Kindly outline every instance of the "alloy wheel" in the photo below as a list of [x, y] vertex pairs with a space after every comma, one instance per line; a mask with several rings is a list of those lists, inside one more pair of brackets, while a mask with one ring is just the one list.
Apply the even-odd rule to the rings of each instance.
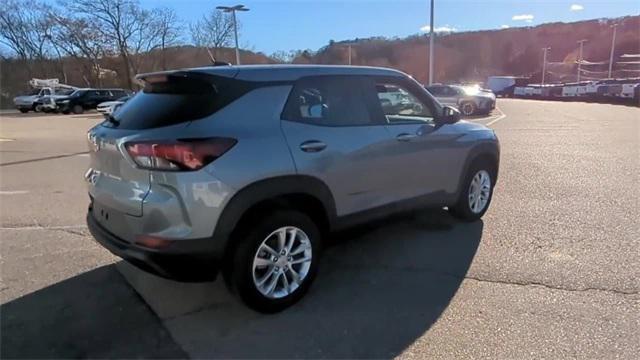
[[308, 275], [312, 260], [312, 247], [310, 239], [305, 232], [295, 226], [286, 226], [275, 230], [265, 238], [258, 248], [253, 260], [252, 267], [254, 285], [259, 292], [267, 298], [276, 299], [286, 297], [300, 287]]
[[488, 203], [491, 190], [491, 179], [489, 173], [485, 170], [480, 170], [473, 176], [468, 192], [468, 201], [470, 210], [474, 213], [478, 214], [484, 210]]

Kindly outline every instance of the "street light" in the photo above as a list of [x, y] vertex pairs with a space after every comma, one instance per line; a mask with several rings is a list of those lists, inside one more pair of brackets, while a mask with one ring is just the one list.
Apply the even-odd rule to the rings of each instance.
[[547, 59], [547, 55], [548, 51], [552, 48], [548, 47], [546, 47], [542, 49], [543, 51], [543, 57], [542, 74], [541, 85], [544, 85], [545, 81], [546, 67]]
[[608, 74], [608, 78], [612, 78], [612, 69], [614, 54], [616, 36], [617, 28], [618, 24], [614, 24], [612, 25], [613, 29], [613, 34], [611, 47]]
[[431, 0], [430, 7], [430, 33], [429, 38], [430, 36], [429, 55], [429, 85], [433, 85], [434, 59], [434, 0]]
[[236, 5], [231, 7], [225, 6], [217, 6], [216, 9], [221, 10], [226, 13], [232, 13], [234, 26], [235, 43], [236, 63], [238, 65], [240, 65], [240, 58], [238, 40], [237, 22], [236, 15], [236, 11], [247, 11], [251, 10], [243, 5]]
[[583, 47], [585, 42], [587, 42], [587, 40], [582, 39], [584, 40], [580, 40], [576, 43], [580, 44], [579, 53], [578, 67], [577, 78], [577, 82], [580, 82], [581, 72], [581, 64], [583, 60]]

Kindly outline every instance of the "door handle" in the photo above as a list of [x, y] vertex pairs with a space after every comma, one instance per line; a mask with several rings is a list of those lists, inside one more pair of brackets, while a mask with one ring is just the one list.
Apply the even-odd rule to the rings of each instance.
[[300, 149], [305, 152], [318, 152], [323, 150], [328, 146], [323, 142], [315, 140], [304, 141], [300, 146]]
[[406, 133], [402, 133], [398, 135], [397, 134], [396, 139], [399, 141], [407, 142], [408, 141], [412, 140], [412, 139], [417, 137], [417, 135], [413, 134]]

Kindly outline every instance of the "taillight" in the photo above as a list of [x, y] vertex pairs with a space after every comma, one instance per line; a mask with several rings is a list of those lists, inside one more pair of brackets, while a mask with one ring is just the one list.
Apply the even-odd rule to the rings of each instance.
[[150, 141], [130, 142], [125, 144], [125, 148], [133, 160], [140, 168], [167, 171], [192, 171], [200, 169], [215, 160], [221, 156], [235, 145], [237, 140], [228, 138], [209, 138], [207, 139], [184, 139], [168, 141]]

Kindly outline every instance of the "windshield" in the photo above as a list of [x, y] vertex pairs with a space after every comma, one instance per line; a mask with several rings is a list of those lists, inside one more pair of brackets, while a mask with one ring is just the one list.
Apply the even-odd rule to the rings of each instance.
[[476, 95], [480, 93], [480, 88], [477, 86], [457, 86], [453, 88], [455, 88], [458, 90], [462, 91], [465, 95], [470, 95], [468, 96]]

